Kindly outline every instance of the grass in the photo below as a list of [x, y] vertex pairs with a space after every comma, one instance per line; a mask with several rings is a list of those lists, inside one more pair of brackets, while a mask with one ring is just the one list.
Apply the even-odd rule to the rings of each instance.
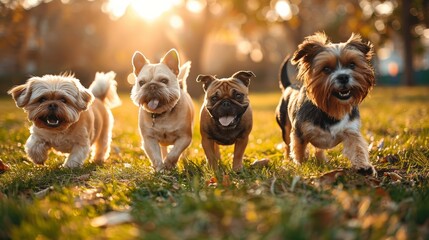
[[[251, 94], [251, 101], [254, 112], [254, 126], [245, 155], [245, 170], [238, 174], [231, 171], [232, 147], [222, 147], [222, 171], [214, 172], [207, 168], [200, 142], [199, 125], [197, 116], [193, 142], [176, 170], [170, 173], [152, 173], [148, 159], [140, 148], [140, 139], [137, 128], [137, 108], [131, 102], [127, 94], [122, 95], [124, 105], [113, 110], [115, 118], [114, 136], [110, 161], [101, 167], [88, 162], [80, 169], [64, 169], [60, 167], [65, 157], [51, 154], [46, 166], [35, 166], [26, 160], [23, 146], [29, 134], [28, 129], [30, 123], [25, 119], [25, 115], [9, 98], [0, 99], [0, 160], [11, 168], [0, 175], [0, 239], [387, 239], [429, 239], [429, 97], [429, 88], [384, 88], [378, 87], [361, 106], [362, 132], [371, 146], [370, 158], [378, 170], [378, 177], [361, 176], [350, 170], [350, 163], [341, 154], [341, 145], [327, 152], [331, 162], [321, 165], [312, 157], [301, 168], [283, 160], [281, 133], [274, 119], [274, 110], [281, 93]], [[129, 213], [133, 219], [124, 223], [98, 227], [97, 218], [108, 213]], [[269, 159], [268, 167], [256, 168], [249, 166], [254, 160]], [[195, 99], [197, 110], [201, 99]]]

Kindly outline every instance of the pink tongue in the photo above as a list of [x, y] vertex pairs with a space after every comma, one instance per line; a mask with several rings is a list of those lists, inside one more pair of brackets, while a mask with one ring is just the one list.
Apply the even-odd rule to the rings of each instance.
[[147, 105], [151, 110], [154, 110], [158, 107], [159, 101], [158, 99], [152, 99], [152, 101], [151, 99]]
[[235, 118], [234, 116], [223, 116], [225, 117], [221, 117], [220, 116], [219, 121], [223, 126], [227, 126], [232, 123]]

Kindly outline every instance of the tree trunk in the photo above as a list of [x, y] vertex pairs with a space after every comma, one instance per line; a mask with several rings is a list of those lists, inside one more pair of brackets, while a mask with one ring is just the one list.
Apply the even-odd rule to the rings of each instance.
[[407, 0], [403, 0], [402, 3], [402, 37], [404, 46], [403, 51], [404, 72], [402, 81], [405, 85], [409, 86], [413, 86], [415, 84], [413, 75], [414, 71], [413, 66], [413, 56], [412, 41], [412, 37], [410, 32], [411, 28], [411, 21], [410, 23], [411, 14], [410, 16], [411, 1]]

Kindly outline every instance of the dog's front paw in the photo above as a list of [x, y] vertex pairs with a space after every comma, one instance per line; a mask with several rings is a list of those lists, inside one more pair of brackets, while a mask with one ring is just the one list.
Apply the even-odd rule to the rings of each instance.
[[176, 167], [176, 163], [175, 163], [171, 161], [165, 161], [163, 167], [164, 170], [172, 170]]
[[82, 163], [78, 161], [70, 159], [67, 159], [65, 163], [62, 166], [65, 168], [78, 168], [82, 166]]
[[40, 150], [36, 148], [31, 148], [33, 149], [27, 149], [27, 155], [28, 159], [34, 163], [35, 164], [40, 165], [44, 165], [44, 164], [47, 159], [47, 152], [45, 151], [40, 151]]
[[377, 172], [373, 166], [371, 165], [370, 165], [366, 167], [357, 168], [356, 170], [358, 174], [365, 175], [371, 175], [375, 177], [377, 176]]
[[103, 165], [105, 161], [104, 159], [93, 159], [93, 163], [95, 163], [97, 165]]
[[29, 158], [29, 160], [30, 160], [35, 164], [40, 165], [44, 165], [45, 159], [39, 159]]
[[162, 164], [154, 164], [153, 163], [152, 168], [155, 172], [160, 172], [164, 169]]

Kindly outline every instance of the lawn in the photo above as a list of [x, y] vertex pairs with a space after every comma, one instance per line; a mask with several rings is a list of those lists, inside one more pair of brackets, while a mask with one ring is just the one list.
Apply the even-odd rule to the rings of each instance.
[[[168, 173], [154, 173], [140, 146], [140, 139], [137, 128], [137, 107], [132, 104], [127, 93], [122, 95], [123, 105], [113, 110], [115, 121], [111, 158], [102, 166], [86, 162], [82, 168], [73, 170], [60, 168], [65, 156], [51, 154], [45, 166], [36, 166], [26, 160], [23, 146], [29, 134], [28, 129], [30, 124], [25, 118], [23, 111], [17, 108], [11, 99], [5, 97], [0, 100], [0, 160], [9, 167], [0, 174], [0, 239], [387, 239], [429, 239], [429, 88], [389, 88], [377, 87], [361, 106], [362, 132], [370, 145], [370, 157], [378, 172], [378, 177], [362, 176], [350, 170], [350, 163], [341, 155], [342, 145], [328, 151], [329, 163], [320, 164], [313, 157], [300, 167], [283, 160], [282, 143], [280, 130], [275, 121], [274, 112], [280, 92], [251, 94], [251, 102], [254, 112], [254, 126], [245, 155], [245, 169], [240, 173], [235, 173], [231, 170], [232, 158], [232, 147], [221, 147], [223, 160], [220, 171], [214, 172], [207, 168], [200, 142], [198, 115], [196, 120], [193, 142], [175, 171]], [[255, 160], [269, 160], [268, 166], [250, 166]], [[202, 99], [196, 99], [195, 104], [197, 110]]]

